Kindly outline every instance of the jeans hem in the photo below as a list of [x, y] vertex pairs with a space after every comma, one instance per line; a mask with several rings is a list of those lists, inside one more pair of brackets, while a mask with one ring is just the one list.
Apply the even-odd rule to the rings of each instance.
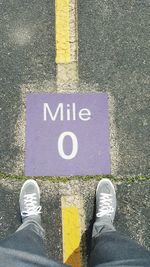
[[37, 222], [34, 220], [30, 220], [28, 221], [28, 220], [23, 223], [22, 224], [16, 231], [17, 232], [22, 230], [26, 228], [27, 227], [32, 231], [33, 231], [43, 239], [44, 239], [45, 235], [45, 231], [41, 225]]

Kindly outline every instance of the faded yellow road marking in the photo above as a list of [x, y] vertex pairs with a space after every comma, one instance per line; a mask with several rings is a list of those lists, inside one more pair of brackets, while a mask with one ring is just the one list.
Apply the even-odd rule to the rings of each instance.
[[81, 253], [80, 249], [81, 235], [81, 225], [80, 214], [78, 206], [79, 200], [78, 202], [77, 196], [73, 196], [75, 197], [74, 199], [72, 195], [71, 197], [64, 196], [61, 200], [62, 208], [62, 218], [63, 238], [63, 259], [64, 263], [65, 263], [72, 266], [73, 267], [81, 267]]
[[70, 63], [70, 28], [69, 9], [69, 0], [55, 0], [55, 18], [56, 24], [55, 22], [56, 32], [56, 63], [58, 64], [65, 63], [63, 64]]

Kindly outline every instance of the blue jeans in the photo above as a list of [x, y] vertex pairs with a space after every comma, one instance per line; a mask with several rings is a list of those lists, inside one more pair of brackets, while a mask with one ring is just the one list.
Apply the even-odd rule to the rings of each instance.
[[[110, 225], [105, 225], [98, 227], [98, 224], [94, 224], [93, 230], [94, 232], [94, 236], [92, 239], [92, 247], [88, 264], [90, 267], [98, 266], [100, 267], [135, 266], [150, 267], [150, 252], [125, 236], [115, 231], [114, 227]], [[9, 237], [1, 241], [0, 242], [0, 267], [16, 266], [20, 266], [22, 267], [27, 266], [34, 267], [32, 266], [44, 267], [49, 266], [53, 267], [57, 267], [64, 266], [63, 264], [60, 264], [46, 258], [43, 247], [43, 243], [44, 231], [40, 225], [33, 221], [33, 222], [22, 224], [17, 231]], [[6, 256], [2, 256], [6, 251]]]
[[92, 243], [90, 256], [88, 264], [89, 267], [100, 266], [109, 266], [113, 267], [122, 266], [136, 266], [149, 267], [150, 265], [150, 252], [148, 251], [143, 247], [139, 245], [134, 241], [130, 239], [126, 236], [116, 231], [113, 225], [107, 221], [105, 225], [101, 223], [102, 222], [97, 220], [94, 224], [93, 226], [92, 239]]
[[5, 239], [0, 241], [0, 246], [2, 246], [4, 248], [8, 248], [12, 249], [19, 250], [42, 256], [45, 256], [43, 244], [44, 233], [44, 229], [38, 224], [34, 221], [30, 221], [29, 223], [27, 220], [27, 222], [21, 225], [16, 232]]

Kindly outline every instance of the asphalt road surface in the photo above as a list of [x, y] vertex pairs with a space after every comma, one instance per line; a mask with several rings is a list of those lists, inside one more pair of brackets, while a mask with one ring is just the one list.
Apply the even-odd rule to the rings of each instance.
[[[149, 88], [150, 82], [150, 63], [149, 58], [150, 44], [149, 40], [150, 28], [150, 2], [145, 0], [143, 1], [138, 0], [132, 1], [110, 1], [86, 0], [84, 1], [78, 0], [78, 30], [79, 60], [78, 64], [79, 78], [79, 92], [98, 91], [104, 91], [108, 92], [110, 100], [110, 122], [110, 137], [112, 170], [112, 174], [117, 176], [138, 175], [149, 175], [149, 169], [150, 143], [149, 134], [150, 130], [149, 121], [149, 116], [150, 112], [149, 105], [150, 92]], [[18, 119], [23, 109], [22, 97], [27, 87], [29, 91], [35, 91], [39, 92], [48, 91], [56, 91], [55, 36], [55, 14], [54, 1], [50, 0], [38, 1], [25, 1], [20, 3], [18, 0], [10, 1], [6, 0], [1, 2], [0, 14], [1, 20], [1, 46], [0, 50], [1, 54], [0, 75], [0, 119], [1, 123], [0, 136], [0, 171], [20, 174], [24, 174], [24, 150], [18, 139], [16, 132]], [[25, 136], [18, 135], [25, 141]], [[22, 158], [22, 163], [20, 164], [20, 158]], [[23, 129], [24, 125], [19, 127]]]

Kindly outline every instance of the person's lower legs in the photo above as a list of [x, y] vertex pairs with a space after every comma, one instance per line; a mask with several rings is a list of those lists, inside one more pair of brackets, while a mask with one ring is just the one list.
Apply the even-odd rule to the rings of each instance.
[[138, 261], [138, 258], [140, 261], [144, 261], [148, 258], [150, 263], [150, 252], [146, 250], [146, 249], [139, 245], [137, 243], [130, 239], [126, 236], [116, 231], [111, 231], [107, 232], [104, 231], [98, 235], [96, 238], [93, 238], [92, 243], [92, 247], [89, 262], [89, 267], [93, 267], [99, 264], [109, 262], [120, 261], [124, 262], [128, 260], [134, 260]]
[[43, 256], [45, 255], [44, 252], [43, 243], [44, 231], [40, 225], [33, 221], [30, 221], [32, 222], [22, 224], [15, 233], [11, 235], [5, 239], [0, 241], [0, 246], [3, 247], [12, 249], [19, 250], [26, 252]]
[[22, 224], [15, 233], [0, 242], [0, 246], [3, 247], [18, 250], [29, 252], [33, 254], [44, 255], [43, 242], [44, 235], [44, 231], [41, 225], [41, 216], [40, 195], [40, 190], [35, 180], [29, 179], [23, 185], [20, 192], [19, 202], [20, 206], [20, 211], [22, 219]]
[[102, 179], [99, 183], [96, 192], [96, 218], [95, 222], [93, 226], [92, 239], [92, 247], [91, 251], [88, 265], [91, 267], [104, 263], [108, 263], [113, 264], [113, 262], [120, 261], [125, 265], [124, 263], [130, 260], [131, 261], [135, 259], [139, 262], [143, 264], [138, 266], [149, 266], [148, 264], [144, 265], [145, 261], [150, 263], [150, 254], [147, 250], [136, 243], [124, 235], [117, 232], [114, 227], [113, 224], [116, 208], [116, 195], [114, 187], [110, 180], [106, 179]]

